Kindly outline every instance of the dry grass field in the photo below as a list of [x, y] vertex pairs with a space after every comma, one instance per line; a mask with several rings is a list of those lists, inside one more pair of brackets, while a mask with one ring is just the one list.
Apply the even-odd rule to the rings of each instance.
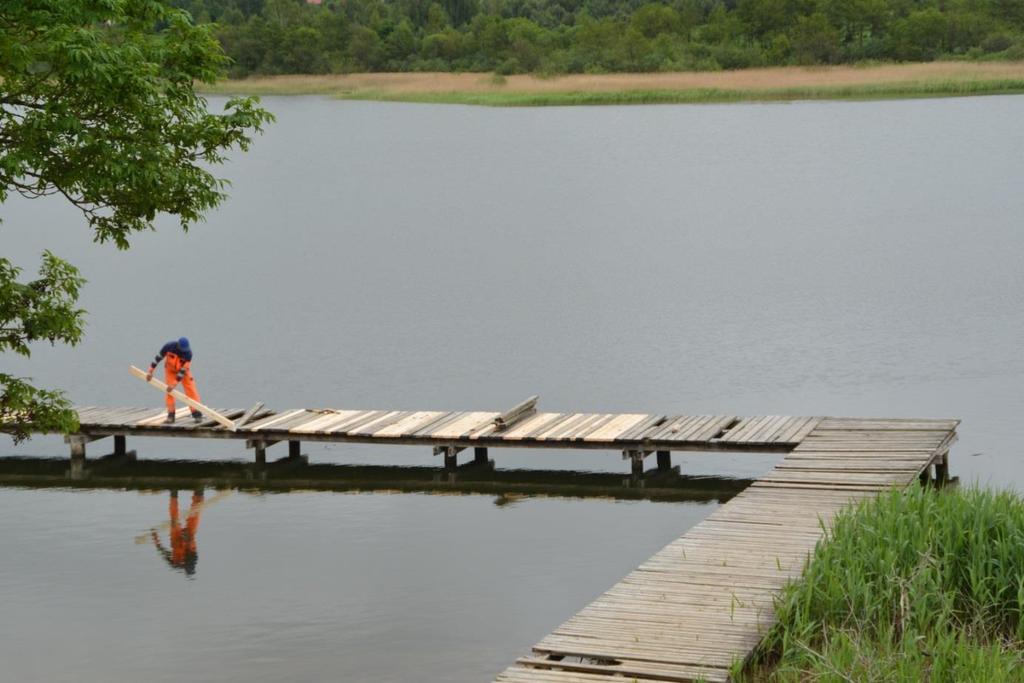
[[503, 77], [478, 73], [369, 73], [334, 75], [302, 75], [263, 77], [224, 81], [204, 90], [210, 93], [267, 95], [324, 95], [344, 98], [507, 105], [660, 102], [702, 102], [755, 100], [834, 99], [937, 96], [1024, 92], [1024, 62], [935, 62], [931, 63], [817, 67], [789, 67], [727, 71], [620, 74], [576, 74], [548, 78], [525, 75]]

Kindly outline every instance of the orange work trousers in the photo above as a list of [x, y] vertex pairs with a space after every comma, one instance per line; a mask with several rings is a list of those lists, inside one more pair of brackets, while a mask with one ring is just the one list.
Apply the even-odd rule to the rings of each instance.
[[[164, 361], [165, 369], [165, 381], [168, 386], [174, 386], [177, 382], [177, 375], [183, 364], [179, 356], [169, 352], [165, 357]], [[185, 364], [185, 372], [181, 383], [187, 396], [195, 401], [200, 402], [200, 398], [189, 366]], [[176, 408], [176, 403], [174, 397], [168, 393], [165, 398], [168, 413], [175, 412]]]

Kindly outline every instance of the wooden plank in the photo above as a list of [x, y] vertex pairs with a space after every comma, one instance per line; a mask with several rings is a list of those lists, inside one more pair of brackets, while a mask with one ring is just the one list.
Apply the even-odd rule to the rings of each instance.
[[319, 431], [325, 434], [337, 434], [340, 436], [346, 436], [350, 430], [360, 427], [378, 418], [389, 411], [375, 410], [354, 411], [356, 412], [343, 418], [320, 427]]
[[586, 436], [583, 440], [588, 442], [609, 441], [614, 441], [616, 436], [634, 426], [649, 416], [648, 414], [623, 414], [617, 416], [602, 427]]
[[306, 423], [291, 430], [294, 434], [310, 434], [320, 432], [325, 432], [330, 428], [363, 412], [355, 410], [332, 410], [322, 415], [319, 419]]
[[[231, 431], [235, 431], [235, 426], [233, 422], [207, 406], [190, 398], [182, 392], [175, 389], [169, 393], [174, 398], [183, 402], [190, 407], [209, 415], [223, 426]], [[166, 394], [167, 385], [154, 377], [147, 379], [147, 373], [134, 366], [130, 366], [130, 373], [134, 376], [146, 382], [151, 386]]]
[[434, 430], [439, 429], [467, 414], [466, 412], [460, 411], [446, 413], [441, 417], [428, 423], [409, 434], [402, 435], [407, 436], [422, 437], [426, 438], [430, 436]]
[[720, 440], [724, 442], [739, 442], [745, 434], [749, 432], [752, 426], [765, 418], [762, 416], [754, 416], [750, 417], [744, 417], [721, 436]]
[[354, 431], [352, 433], [358, 436], [372, 436], [376, 437], [378, 432], [389, 427], [413, 414], [413, 411], [395, 411], [376, 421], [369, 423]]
[[706, 425], [688, 437], [689, 440], [701, 442], [709, 441], [717, 436], [719, 432], [726, 428], [730, 422], [736, 418], [733, 416], [713, 416], [712, 420]]
[[620, 440], [633, 440], [640, 441], [644, 440], [646, 433], [649, 432], [653, 433], [668, 421], [669, 417], [663, 414], [654, 414], [648, 418], [622, 434], [617, 438]]
[[563, 435], [568, 433], [591, 417], [591, 414], [581, 413], [573, 413], [566, 419], [543, 433], [539, 438], [544, 441], [561, 439]]
[[772, 416], [758, 427], [754, 432], [746, 436], [743, 443], [772, 443], [772, 438], [780, 427], [786, 423], [790, 418], [786, 416]]
[[586, 437], [602, 428], [617, 416], [614, 414], [599, 414], [594, 420], [574, 432], [571, 438], [574, 441], [585, 441]]
[[267, 426], [271, 426], [284, 420], [304, 412], [304, 409], [295, 409], [273, 414], [263, 419], [252, 423], [243, 429], [247, 431], [258, 431]]
[[586, 418], [576, 423], [572, 427], [565, 430], [561, 430], [557, 437], [559, 441], [563, 441], [570, 442], [591, 429], [596, 422], [605, 416], [602, 414], [584, 414]]
[[538, 413], [515, 425], [511, 430], [498, 435], [502, 439], [508, 441], [519, 441], [523, 439], [537, 428], [547, 424], [562, 414], [558, 413]]
[[488, 411], [479, 411], [462, 414], [463, 416], [456, 420], [432, 431], [429, 435], [431, 438], [442, 439], [456, 439], [462, 436], [462, 434], [485, 423], [493, 421], [497, 413]]
[[252, 419], [264, 406], [264, 402], [258, 402], [241, 415], [238, 420], [234, 420], [236, 429], [242, 427]]
[[388, 426], [383, 428], [375, 433], [374, 436], [383, 438], [398, 437], [409, 431], [413, 431], [416, 429], [425, 425], [430, 421], [447, 414], [435, 411], [419, 411], [406, 416], [404, 419], [397, 421]]
[[513, 424], [520, 422], [536, 413], [536, 406], [539, 400], [539, 395], [535, 395], [526, 399], [510, 409], [497, 415], [493, 421], [494, 425], [498, 431], [503, 431], [509, 428]]
[[340, 436], [350, 436], [363, 427], [386, 416], [393, 411], [383, 410], [371, 410], [369, 411], [364, 411], [330, 427], [329, 434], [336, 434]]
[[269, 428], [273, 431], [289, 432], [294, 427], [299, 427], [305, 424], [321, 420], [322, 414], [320, 411], [302, 409], [301, 411], [285, 420], [277, 422], [273, 426]]
[[676, 437], [681, 429], [684, 430], [697, 421], [703, 421], [708, 416], [675, 416], [670, 418], [659, 429], [647, 435], [647, 439], [652, 441], [667, 440]]

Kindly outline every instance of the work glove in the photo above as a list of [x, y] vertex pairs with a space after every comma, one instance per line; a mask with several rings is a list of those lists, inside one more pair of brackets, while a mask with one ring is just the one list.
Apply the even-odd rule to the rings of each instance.
[[166, 392], [166, 393], [170, 394], [173, 390], [174, 389], [174, 385], [167, 385]]
[[152, 380], [155, 367], [151, 365], [147, 373], [146, 374], [146, 381], [148, 382]]

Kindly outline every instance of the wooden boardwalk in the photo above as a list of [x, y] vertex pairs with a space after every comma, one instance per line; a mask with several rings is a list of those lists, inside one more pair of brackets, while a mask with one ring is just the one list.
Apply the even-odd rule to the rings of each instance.
[[774, 620], [773, 601], [786, 582], [799, 576], [808, 557], [837, 512], [850, 503], [893, 487], [904, 487], [932, 475], [944, 480], [948, 474], [948, 452], [955, 439], [956, 420], [827, 419], [816, 421], [813, 428], [776, 467], [646, 562], [538, 643], [530, 654], [496, 677], [499, 683], [617, 683], [621, 681], [727, 681], [732, 663], [745, 661]]
[[535, 412], [535, 397], [506, 412], [480, 411], [455, 412], [330, 409], [248, 410], [218, 411], [235, 422], [235, 430], [227, 429], [211, 419], [197, 424], [190, 419], [188, 407], [179, 410], [174, 424], [165, 423], [166, 412], [150, 408], [79, 407], [80, 432], [71, 438], [73, 452], [84, 456], [85, 442], [107, 436], [146, 436], [243, 439], [256, 450], [258, 461], [269, 446], [286, 440], [296, 446], [301, 441], [347, 442], [430, 446], [445, 457], [447, 466], [455, 466], [457, 453], [472, 447], [477, 458], [486, 457], [486, 448], [497, 447], [623, 450], [623, 456], [632, 459], [633, 474], [642, 473], [644, 457], [657, 452], [659, 465], [664, 468], [672, 451], [716, 450], [768, 452], [787, 452], [800, 443], [821, 422], [819, 417], [705, 415], [699, 416], [638, 413], [569, 413]]
[[536, 412], [536, 396], [507, 411], [418, 411], [323, 409], [265, 410], [260, 404], [248, 410], [222, 410], [221, 421], [192, 422], [187, 408], [179, 410], [175, 424], [166, 424], [164, 411], [151, 408], [79, 407], [80, 431], [71, 437], [71, 476], [84, 472], [86, 442], [114, 436], [114, 456], [124, 453], [127, 436], [244, 439], [259, 463], [266, 463], [266, 448], [287, 440], [290, 458], [298, 458], [301, 441], [349, 442], [432, 446], [434, 455], [444, 455], [445, 469], [456, 470], [458, 453], [472, 447], [476, 464], [487, 463], [488, 448], [616, 449], [631, 461], [633, 481], [645, 483], [644, 458], [657, 453], [658, 470], [670, 470], [672, 451], [779, 452], [786, 456], [770, 471], [548, 635], [496, 679], [499, 683], [616, 683], [620, 681], [726, 681], [732, 664], [746, 660], [774, 619], [773, 602], [785, 583], [800, 575], [806, 560], [837, 512], [854, 501], [920, 480], [948, 478], [948, 452], [956, 437], [957, 420], [828, 418], [818, 417]]

